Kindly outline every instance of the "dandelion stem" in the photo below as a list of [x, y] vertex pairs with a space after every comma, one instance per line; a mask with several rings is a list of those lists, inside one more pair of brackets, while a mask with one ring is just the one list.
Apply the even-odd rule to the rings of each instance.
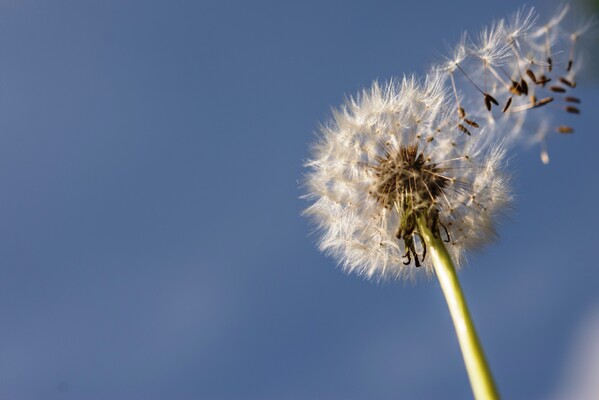
[[438, 278], [449, 308], [464, 360], [475, 400], [499, 400], [499, 395], [474, 327], [453, 263], [442, 240], [439, 235], [434, 235], [427, 226], [426, 218], [421, 215], [418, 220], [419, 229], [432, 258], [437, 278]]

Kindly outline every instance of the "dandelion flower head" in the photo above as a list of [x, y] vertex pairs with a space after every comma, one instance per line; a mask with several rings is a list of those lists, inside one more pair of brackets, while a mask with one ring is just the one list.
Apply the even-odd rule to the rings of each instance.
[[455, 260], [460, 260], [466, 251], [482, 246], [494, 237], [494, 217], [511, 200], [502, 166], [503, 150], [486, 145], [484, 140], [475, 140], [458, 129], [459, 121], [455, 104], [447, 94], [442, 75], [430, 75], [423, 81], [411, 77], [381, 85], [376, 83], [356, 97], [348, 99], [342, 107], [334, 112], [332, 120], [321, 128], [321, 137], [314, 147], [314, 157], [307, 164], [310, 169], [306, 181], [309, 199], [314, 201], [305, 213], [313, 218], [321, 232], [320, 248], [338, 259], [345, 270], [376, 279], [412, 277], [419, 268], [431, 274], [433, 268], [418, 227], [418, 218], [423, 219], [430, 230], [444, 239]]

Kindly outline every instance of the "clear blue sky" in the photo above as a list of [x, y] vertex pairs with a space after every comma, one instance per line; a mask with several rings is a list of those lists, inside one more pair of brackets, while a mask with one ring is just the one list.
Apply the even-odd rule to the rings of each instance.
[[[340, 272], [334, 261], [317, 252], [309, 222], [299, 216], [306, 203], [299, 199], [302, 166], [319, 123], [347, 96], [379, 79], [425, 70], [465, 28], [475, 33], [479, 27], [518, 9], [519, 1], [361, 1], [67, 1], [1, 0], [0, 5], [0, 399], [282, 399], [465, 399], [471, 394], [449, 315], [437, 282], [375, 284]], [[551, 164], [541, 165], [536, 148], [513, 155], [516, 210], [500, 225], [501, 240], [472, 258], [460, 276], [499, 388], [506, 399], [546, 399], [557, 387], [580, 321], [599, 304], [599, 212], [597, 207], [599, 159], [599, 85], [589, 77], [579, 85], [583, 111], [575, 135], [550, 138]], [[540, 0], [532, 2], [545, 16], [554, 9]]]

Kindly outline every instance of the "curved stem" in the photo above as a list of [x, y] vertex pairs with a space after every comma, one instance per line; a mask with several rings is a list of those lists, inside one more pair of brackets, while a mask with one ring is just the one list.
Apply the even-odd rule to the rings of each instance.
[[419, 217], [418, 222], [420, 234], [429, 250], [430, 255], [450, 312], [458, 339], [474, 396], [478, 400], [488, 399], [495, 400], [499, 399], [499, 395], [489, 368], [485, 358], [483, 350], [476, 333], [454, 266], [445, 246], [440, 237], [435, 236], [428, 228], [424, 217]]

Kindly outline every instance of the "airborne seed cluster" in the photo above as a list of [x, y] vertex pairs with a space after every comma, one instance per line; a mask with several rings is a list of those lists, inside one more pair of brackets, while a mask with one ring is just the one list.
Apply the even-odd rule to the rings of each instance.
[[[502, 19], [483, 29], [474, 40], [465, 33], [444, 63], [435, 66], [448, 80], [462, 122], [457, 126], [461, 131], [470, 135], [483, 125], [488, 133], [510, 141], [540, 144], [542, 161], [548, 163], [547, 138], [551, 131], [566, 135], [574, 132], [574, 126], [562, 122], [566, 114], [579, 115], [581, 101], [576, 95], [577, 75], [583, 65], [582, 58], [576, 51], [581, 37], [594, 25], [593, 19], [567, 30], [565, 20], [570, 8], [566, 5], [545, 23], [539, 24], [539, 17], [533, 9], [523, 8], [506, 19]], [[540, 108], [545, 110], [533, 111]]]

